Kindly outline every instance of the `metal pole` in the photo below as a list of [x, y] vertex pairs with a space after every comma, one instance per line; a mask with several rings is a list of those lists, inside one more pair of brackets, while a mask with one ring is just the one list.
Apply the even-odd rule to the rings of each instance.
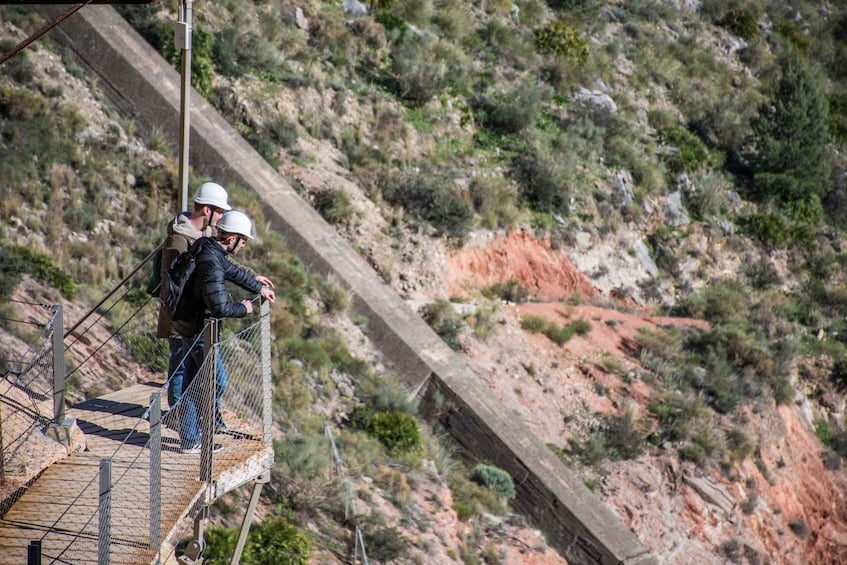
[[110, 561], [110, 548], [111, 534], [110, 530], [111, 518], [111, 488], [112, 460], [103, 458], [100, 462], [99, 501], [98, 555], [98, 565], [109, 565]]
[[150, 395], [150, 413], [149, 417], [150, 429], [150, 548], [157, 547], [161, 550], [161, 426], [161, 397], [158, 392]]
[[188, 184], [189, 178], [188, 169], [189, 144], [190, 130], [190, 101], [192, 56], [191, 52], [192, 38], [192, 0], [182, 0], [179, 4], [179, 12], [175, 30], [175, 46], [182, 51], [181, 81], [180, 134], [179, 173], [180, 187], [180, 207], [177, 211], [177, 215], [188, 208]]
[[205, 352], [203, 365], [208, 369], [201, 375], [207, 379], [202, 383], [198, 393], [199, 399], [198, 414], [200, 422], [201, 438], [201, 458], [200, 481], [212, 484], [213, 475], [214, 417], [216, 393], [217, 369], [218, 321], [213, 319], [207, 319], [203, 336]]
[[27, 555], [27, 565], [41, 565], [42, 561], [42, 542], [39, 540], [32, 540], [28, 546]]
[[271, 340], [270, 317], [270, 305], [266, 300], [262, 300], [260, 307], [261, 316], [260, 321], [261, 355], [262, 384], [263, 396], [263, 436], [262, 441], [264, 446], [270, 446], [272, 442], [272, 391], [271, 364]]
[[63, 311], [62, 305], [54, 305], [53, 335], [52, 339], [53, 351], [53, 394], [54, 416], [54, 424], [60, 426], [64, 423], [65, 415], [64, 397], [65, 395], [65, 375], [64, 340]]
[[239, 537], [231, 561], [231, 565], [239, 565], [251, 523], [254, 514], [260, 498], [262, 488], [265, 483], [269, 482], [269, 475], [264, 474], [257, 477], [255, 481], [250, 501], [243, 520], [241, 526]]

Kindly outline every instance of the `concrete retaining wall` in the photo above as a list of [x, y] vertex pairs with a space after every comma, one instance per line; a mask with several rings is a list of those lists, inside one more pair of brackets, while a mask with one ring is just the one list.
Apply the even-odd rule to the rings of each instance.
[[[379, 277], [367, 263], [269, 166], [207, 102], [192, 92], [190, 163], [199, 175], [251, 188], [261, 201], [272, 228], [282, 233], [290, 249], [313, 271], [337, 276], [353, 293], [353, 311], [367, 317], [370, 336], [412, 393], [420, 395], [423, 415], [442, 425], [461, 446], [468, 460], [488, 462], [508, 471], [513, 476], [518, 495], [515, 506], [547, 534], [549, 540], [571, 563], [640, 564], [656, 562], [623, 524], [542, 442], [512, 420], [507, 419], [463, 362]], [[144, 132], [158, 131], [176, 145], [179, 137], [180, 77], [110, 6], [87, 6], [51, 33], [51, 38], [74, 51], [80, 60], [99, 76], [101, 88], [120, 111], [137, 122]], [[51, 20], [67, 9], [58, 5], [38, 8]]]

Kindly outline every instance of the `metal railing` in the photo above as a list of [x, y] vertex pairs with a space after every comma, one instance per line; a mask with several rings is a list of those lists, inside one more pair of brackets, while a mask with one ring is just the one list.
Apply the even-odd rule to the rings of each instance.
[[[214, 341], [214, 323], [207, 323], [202, 365], [175, 405], [162, 417], [162, 399], [164, 387], [151, 395], [149, 405], [107, 457], [102, 457], [96, 470], [93, 465], [81, 466], [75, 478], [76, 489], [66, 508], [37, 541], [42, 560], [55, 563], [73, 563], [91, 561], [95, 555], [98, 563], [160, 563], [174, 561], [178, 537], [184, 532], [177, 524], [187, 518], [202, 526], [207, 506], [227, 491], [268, 471], [272, 458], [268, 460], [266, 451], [271, 445], [268, 393], [271, 389], [269, 356], [263, 353], [263, 344], [267, 344], [269, 309], [264, 303], [259, 321], [224, 340]], [[216, 399], [220, 401], [221, 411], [230, 431], [217, 435], [227, 442], [226, 450], [218, 454], [213, 447]], [[199, 452], [184, 452], [180, 447], [189, 427], [199, 431], [201, 439]], [[248, 468], [240, 479], [228, 480], [221, 476], [230, 471], [234, 460]], [[222, 367], [227, 374], [225, 390], [219, 395], [221, 386], [220, 371]], [[201, 534], [197, 554], [203, 550]]]
[[[262, 302], [258, 322], [238, 321], [241, 328], [223, 338], [216, 334], [221, 321], [207, 320], [202, 340], [197, 345], [196, 374], [174, 405], [166, 408], [168, 383], [161, 384], [138, 415], [115, 414], [108, 417], [121, 421], [108, 441], [87, 453], [74, 455], [82, 464], [74, 465], [74, 476], [62, 489], [66, 502], [49, 522], [37, 525], [26, 552], [30, 563], [173, 563], [179, 538], [185, 533], [184, 520], [194, 520], [196, 553], [203, 553], [203, 525], [208, 505], [226, 492], [252, 480], [266, 481], [273, 463], [271, 425], [270, 309]], [[142, 268], [152, 260], [153, 253], [65, 333], [61, 306], [53, 307], [51, 320], [21, 358], [7, 368], [0, 397], [3, 423], [9, 423], [11, 414], [29, 421], [29, 429], [41, 429], [65, 422], [65, 392], [71, 398], [100, 396], [93, 379], [102, 380], [104, 365], [129, 382], [113, 382], [117, 389], [134, 382], [148, 382], [154, 379], [122, 373], [120, 363], [126, 365], [127, 351], [153, 377], [161, 376], [167, 366], [167, 341], [155, 338], [158, 301], [142, 291], [147, 276]], [[0, 474], [15, 460], [16, 444], [10, 425], [0, 426]], [[27, 493], [25, 485], [0, 504], [0, 519]], [[200, 450], [192, 450], [191, 430], [200, 437]], [[218, 413], [229, 429], [215, 429]], [[191, 543], [182, 561], [192, 563]], [[219, 454], [215, 445], [218, 438], [227, 448]], [[85, 382], [90, 388], [84, 393], [78, 388]]]
[[[41, 326], [39, 334], [34, 338], [23, 353], [16, 357], [3, 360], [3, 374], [0, 383], [0, 414], [6, 415], [0, 427], [0, 485], [5, 482], [8, 474], [17, 476], [22, 483], [26, 474], [18, 471], [18, 467], [24, 466], [31, 458], [29, 440], [33, 435], [44, 431], [49, 425], [64, 422], [64, 375], [62, 339], [63, 333], [63, 310], [61, 306], [38, 305], [50, 310], [50, 319]], [[9, 501], [0, 501], [0, 517], [4, 513]]]

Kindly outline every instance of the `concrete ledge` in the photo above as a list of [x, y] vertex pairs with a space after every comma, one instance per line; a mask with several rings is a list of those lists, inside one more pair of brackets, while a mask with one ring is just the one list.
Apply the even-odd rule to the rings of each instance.
[[[313, 271], [337, 276], [353, 293], [352, 309], [367, 317], [370, 336], [412, 393], [422, 397], [422, 413], [445, 427], [471, 460], [484, 460], [505, 469], [514, 477], [518, 494], [516, 506], [546, 532], [551, 544], [573, 563], [644, 564], [656, 562], [629, 530], [531, 433], [508, 419], [488, 401], [475, 376], [441, 340], [378, 276], [370, 266], [272, 169], [204, 99], [192, 93], [190, 161], [201, 175], [251, 188], [259, 196], [272, 228], [282, 233], [290, 249]], [[179, 119], [179, 75], [109, 6], [87, 6], [51, 33], [54, 40], [68, 47], [101, 78], [104, 91], [119, 109], [137, 122], [145, 132], [158, 131], [173, 143], [178, 143]], [[65, 9], [45, 6], [38, 9], [52, 19]], [[436, 405], [435, 398], [444, 398], [445, 404]]]

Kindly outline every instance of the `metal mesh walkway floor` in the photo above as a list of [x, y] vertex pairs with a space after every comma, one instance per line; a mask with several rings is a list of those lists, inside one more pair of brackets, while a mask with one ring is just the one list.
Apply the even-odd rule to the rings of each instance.
[[[68, 410], [68, 416], [75, 419], [85, 435], [86, 450], [71, 455], [51, 465], [31, 484], [0, 521], [0, 565], [19, 565], [27, 562], [27, 548], [32, 540], [42, 541], [42, 563], [67, 563], [78, 564], [98, 562], [98, 536], [99, 468], [101, 459], [112, 458], [110, 563], [147, 564], [155, 561], [160, 551], [162, 556], [172, 555], [184, 518], [193, 514], [205, 502], [206, 484], [198, 480], [200, 456], [179, 453], [177, 432], [162, 426], [161, 476], [161, 544], [150, 547], [150, 495], [149, 454], [146, 447], [150, 424], [139, 420], [149, 403], [151, 394], [159, 392], [162, 386], [154, 383], [137, 385], [75, 406]], [[214, 456], [214, 498], [252, 480], [273, 465], [273, 448], [261, 444], [261, 431], [240, 428], [237, 418], [223, 410], [231, 429], [238, 430], [215, 435], [215, 442], [223, 444], [224, 450]]]

